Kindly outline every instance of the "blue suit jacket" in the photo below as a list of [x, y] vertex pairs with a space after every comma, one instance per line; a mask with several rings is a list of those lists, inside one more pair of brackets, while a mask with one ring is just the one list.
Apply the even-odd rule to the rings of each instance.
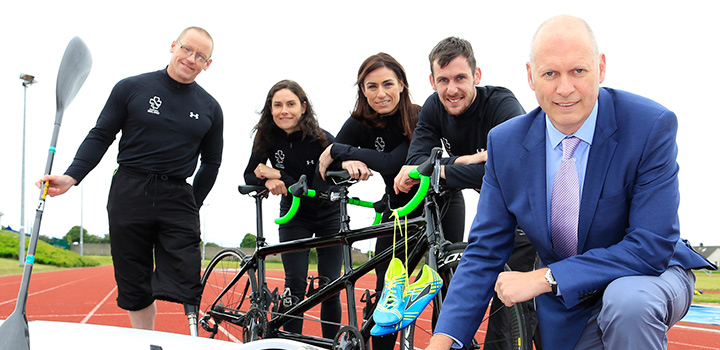
[[488, 136], [488, 159], [476, 216], [469, 233], [469, 244], [453, 279], [435, 332], [449, 334], [467, 345], [479, 326], [493, 292], [495, 280], [512, 251], [516, 224], [524, 230], [544, 263], [550, 267], [562, 293], [561, 297], [546, 293], [535, 298], [543, 344], [545, 349], [572, 349], [582, 332], [593, 308], [599, 301], [605, 286], [619, 277], [635, 275], [659, 275], [673, 264], [687, 268], [712, 267], [709, 263], [696, 253], [680, 238], [677, 212], [679, 201], [676, 135], [677, 119], [673, 113], [657, 103], [645, 98], [618, 90], [602, 88], [599, 95], [598, 117], [588, 161], [579, 216], [578, 255], [565, 259], [553, 249], [547, 220], [545, 154], [546, 130], [544, 116], [540, 108], [495, 127]]

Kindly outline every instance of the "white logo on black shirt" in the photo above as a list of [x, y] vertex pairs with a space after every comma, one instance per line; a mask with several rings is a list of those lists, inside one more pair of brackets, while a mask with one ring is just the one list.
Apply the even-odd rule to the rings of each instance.
[[443, 145], [447, 152], [449, 156], [452, 156], [452, 151], [450, 143], [447, 139], [447, 138], [442, 137], [441, 140], [443, 144]]
[[161, 99], [157, 96], [155, 96], [149, 100], [150, 108], [146, 111], [149, 113], [156, 114], [154, 115], [158, 115], [160, 114], [159, 109], [162, 104], [162, 103]]
[[285, 155], [283, 151], [282, 150], [278, 150], [275, 154], [276, 163], [275, 167], [278, 169], [283, 169], [285, 168], [283, 162], [284, 164]]
[[375, 141], [375, 146], [377, 151], [379, 152], [383, 152], [385, 148], [385, 142], [383, 138], [381, 137], [377, 137]]
[[193, 118], [197, 120], [199, 118], [199, 114], [195, 113], [194, 113], [191, 111], [189, 115], [191, 119], [192, 118]]
[[315, 164], [314, 160], [310, 159], [312, 160], [306, 160], [306, 165], [313, 165]]

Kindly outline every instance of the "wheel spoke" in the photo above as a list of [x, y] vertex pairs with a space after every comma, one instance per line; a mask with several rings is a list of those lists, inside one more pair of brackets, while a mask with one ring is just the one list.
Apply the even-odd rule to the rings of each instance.
[[244, 333], [243, 320], [252, 304], [250, 298], [257, 290], [257, 281], [254, 269], [248, 269], [232, 286], [230, 284], [247, 262], [243, 253], [237, 249], [227, 249], [222, 251], [211, 261], [202, 277], [203, 290], [200, 307], [202, 332], [198, 335], [235, 342], [242, 342]]

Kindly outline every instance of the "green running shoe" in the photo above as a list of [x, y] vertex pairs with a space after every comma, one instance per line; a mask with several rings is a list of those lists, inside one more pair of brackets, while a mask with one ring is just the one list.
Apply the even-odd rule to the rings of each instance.
[[373, 318], [376, 324], [390, 326], [399, 323], [403, 318], [404, 303], [403, 292], [407, 282], [407, 275], [403, 263], [397, 258], [393, 258], [390, 263], [386, 272], [384, 282], [384, 287], [378, 305], [373, 314]]
[[421, 277], [407, 288], [403, 300], [404, 305], [402, 321], [390, 326], [385, 326], [377, 324], [372, 328], [370, 332], [372, 336], [379, 336], [394, 333], [405, 328], [415, 321], [420, 314], [442, 287], [443, 282], [439, 274], [427, 265], [424, 265]]

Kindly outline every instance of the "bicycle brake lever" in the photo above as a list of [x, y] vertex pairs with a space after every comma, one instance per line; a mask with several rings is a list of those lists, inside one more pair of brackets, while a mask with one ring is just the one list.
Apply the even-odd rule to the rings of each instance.
[[291, 194], [296, 197], [301, 197], [308, 192], [307, 177], [305, 174], [303, 174], [296, 183], [290, 186], [289, 189]]

